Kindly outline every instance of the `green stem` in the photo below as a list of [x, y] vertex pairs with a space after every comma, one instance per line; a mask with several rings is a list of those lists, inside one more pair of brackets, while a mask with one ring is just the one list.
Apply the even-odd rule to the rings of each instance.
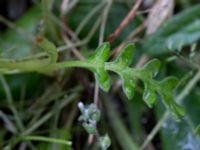
[[11, 72], [15, 71], [13, 72], [27, 72], [38, 71], [43, 67], [48, 65], [49, 63], [49, 59], [45, 59], [39, 60], [35, 59], [37, 60], [22, 61], [18, 61], [6, 60], [0, 60], [0, 72], [2, 69], [2, 73], [4, 69], [5, 70], [9, 72], [9, 71]]
[[99, 67], [94, 64], [90, 63], [86, 61], [68, 61], [66, 62], [62, 62], [52, 65], [53, 68], [56, 69], [66, 68], [73, 67], [88, 68], [94, 68]]
[[42, 73], [46, 73], [54, 71], [58, 69], [65, 68], [73, 67], [90, 68], [94, 68], [98, 67], [94, 64], [84, 61], [70, 61], [55, 63], [50, 63], [49, 59], [35, 59], [37, 60], [21, 61], [16, 61], [4, 60], [0, 60], [0, 71], [4, 73], [17, 72], [15, 73], [22, 72], [30, 72], [34, 71]]
[[6, 98], [8, 102], [8, 104], [12, 112], [16, 123], [18, 127], [20, 132], [23, 131], [24, 127], [22, 120], [21, 121], [20, 116], [16, 108], [15, 107], [13, 100], [13, 98], [9, 87], [8, 84], [5, 79], [4, 76], [0, 75], [0, 82], [1, 82], [6, 95]]
[[[123, 70], [123, 72], [129, 74], [134, 77], [138, 78], [144, 81], [148, 81], [148, 77], [140, 74], [145, 74], [144, 70], [143, 70], [136, 68], [129, 68], [131, 67], [121, 68], [120, 66], [106, 62], [105, 61], [104, 66], [99, 66], [99, 64], [97, 63], [93, 63], [89, 61], [81, 61], [77, 60], [73, 61], [67, 61], [55, 63], [51, 63], [49, 59], [48, 58], [46, 59], [36, 59], [24, 61], [19, 61], [5, 60], [1, 59], [0, 62], [0, 72], [5, 73], [11, 73], [30, 72], [35, 71], [41, 73], [48, 74], [56, 70], [66, 68], [74, 67], [78, 67], [87, 69], [91, 70], [92, 69], [96, 69], [100, 67], [104, 67], [105, 70], [110, 71], [117, 73], [122, 72], [121, 70]], [[155, 86], [153, 87], [157, 87], [156, 84], [156, 82], [154, 83], [152, 80], [152, 84], [154, 84]]]
[[[22, 135], [26, 135], [30, 134], [37, 129], [52, 117], [54, 113], [51, 111], [49, 112], [44, 115], [38, 120], [37, 121], [36, 123], [31, 126], [26, 130], [23, 131]], [[62, 101], [64, 102], [60, 103], [59, 108], [59, 110], [62, 110], [63, 108], [74, 100], [77, 99], [78, 95], [76, 92], [75, 94], [69, 95], [67, 101]]]
[[54, 143], [62, 144], [70, 146], [72, 143], [71, 141], [67, 141], [62, 139], [52, 138], [40, 136], [25, 136], [20, 138], [21, 140], [34, 141], [40, 141]]

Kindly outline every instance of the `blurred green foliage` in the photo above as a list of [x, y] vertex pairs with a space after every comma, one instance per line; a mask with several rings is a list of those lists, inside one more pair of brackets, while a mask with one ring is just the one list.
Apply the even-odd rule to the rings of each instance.
[[[200, 7], [197, 0], [177, 0], [175, 3], [175, 14], [167, 21], [154, 33], [145, 38], [143, 31], [130, 41], [130, 45], [124, 47], [115, 59], [109, 57], [109, 45], [103, 45], [105, 51], [96, 51], [96, 55], [94, 55], [87, 60], [90, 64], [94, 64], [100, 67], [93, 68], [89, 68], [94, 74], [101, 88], [105, 91], [110, 91], [106, 94], [100, 91], [99, 98], [99, 107], [101, 111], [101, 118], [97, 124], [100, 135], [105, 135], [100, 138], [105, 148], [112, 143], [108, 149], [123, 150], [136, 150], [147, 141], [146, 137], [152, 135], [152, 130], [163, 118], [163, 114], [166, 112], [165, 105], [174, 112], [182, 115], [183, 111], [175, 102], [182, 92], [194, 78], [196, 73], [199, 69]], [[93, 97], [94, 79], [91, 73], [81, 69], [69, 69], [57, 71], [52, 77], [35, 73], [27, 73], [2, 76], [5, 80], [8, 87], [7, 92], [1, 82], [0, 95], [0, 122], [2, 125], [0, 128], [0, 149], [18, 149], [24, 146], [28, 149], [58, 149], [62, 150], [79, 149], [98, 149], [98, 143], [93, 141], [91, 145], [87, 143], [88, 135], [78, 122], [78, 117], [80, 113], [77, 107], [77, 102], [91, 103]], [[44, 55], [42, 49], [35, 45], [34, 39], [39, 34], [44, 35], [54, 43], [59, 51], [58, 61], [68, 61], [75, 60], [70, 48], [74, 44], [78, 44], [77, 48], [83, 56], [88, 56], [97, 47], [99, 40], [102, 15], [107, 6], [107, 1], [82, 0], [75, 3], [75, 4], [66, 15], [66, 22], [62, 22], [60, 18], [60, 9], [61, 1], [51, 1], [48, 5], [48, 10], [45, 10], [44, 4], [39, 1], [27, 10], [24, 15], [14, 22], [2, 21], [8, 25], [7, 30], [1, 31], [0, 42], [0, 54], [1, 58], [17, 59], [44, 58], [55, 56], [52, 60], [54, 63], [57, 57], [50, 52]], [[169, 115], [162, 125], [160, 129], [149, 145], [147, 144], [146, 149], [176, 150], [183, 149], [199, 150], [200, 144], [199, 134], [195, 134], [199, 126], [200, 121], [199, 114], [199, 87], [198, 80], [197, 79], [188, 92], [184, 93], [181, 100], [181, 106], [185, 111], [185, 116], [177, 122]], [[115, 30], [126, 15], [130, 10], [134, 2], [129, 0], [124, 1], [120, 0], [113, 0], [106, 24], [105, 28], [104, 41]], [[136, 29], [146, 18], [146, 14], [140, 12], [130, 23], [111, 46], [111, 50], [114, 50], [115, 46], [122, 43], [130, 33]], [[27, 142], [23, 142], [17, 141], [23, 135], [38, 135], [54, 139], [60, 139], [73, 142], [71, 147], [56, 143], [36, 142], [31, 141]], [[131, 73], [126, 71], [128, 67], [134, 64], [138, 61], [143, 52], [150, 57], [157, 57], [140, 68], [129, 68], [139, 70], [145, 69], [134, 80]], [[68, 38], [73, 39], [71, 44], [64, 45], [62, 23], [66, 24], [74, 32], [74, 36]], [[110, 67], [115, 66], [114, 70], [120, 76], [121, 81], [112, 73], [105, 69], [105, 63]], [[152, 105], [156, 99], [164, 99], [163, 104], [159, 100], [151, 110], [142, 102], [143, 98], [149, 107]], [[177, 91], [172, 92], [178, 81], [174, 78], [165, 78], [171, 75], [175, 75], [181, 81], [178, 85]], [[22, 131], [18, 126], [15, 116], [18, 115], [22, 124]], [[95, 9], [96, 13], [89, 18], [84, 26], [84, 21]], [[88, 41], [80, 44], [80, 42], [85, 40], [90, 32], [92, 33]], [[148, 78], [143, 84], [138, 78]], [[192, 71], [192, 73], [185, 79], [185, 75]], [[48, 22], [43, 21], [46, 14]], [[96, 31], [91, 29], [97, 24]], [[13, 114], [13, 106], [17, 113]], [[97, 50], [103, 49], [101, 45]], [[154, 80], [159, 86], [154, 85]], [[122, 85], [122, 90], [117, 89]], [[135, 47], [131, 44], [135, 41]], [[108, 133], [109, 139], [105, 134]], [[11, 102], [7, 97], [11, 98]], [[174, 56], [169, 58], [169, 55]]]

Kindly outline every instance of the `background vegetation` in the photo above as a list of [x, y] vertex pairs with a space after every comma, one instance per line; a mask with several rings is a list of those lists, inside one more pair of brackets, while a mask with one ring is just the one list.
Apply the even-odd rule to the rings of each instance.
[[[199, 45], [200, 33], [200, 6], [198, 0], [100, 0], [34, 0], [1, 0], [0, 5], [0, 103], [0, 149], [6, 150], [11, 149], [39, 149], [80, 150], [93, 149], [136, 150], [140, 149], [155, 150], [200, 150], [200, 145], [199, 133], [200, 129], [200, 91], [199, 83], [200, 77]], [[88, 67], [89, 71], [82, 68], [62, 68], [49, 73], [48, 67], [40, 69], [31, 61], [49, 59], [53, 62], [62, 62], [76, 60], [80, 60], [80, 65], [84, 66], [84, 62], [98, 66], [93, 68]], [[119, 76], [112, 72], [109, 72], [112, 83], [110, 89], [102, 78], [106, 76], [108, 82], [106, 70], [115, 71]], [[98, 47], [104, 43], [106, 55], [97, 54], [90, 57]], [[128, 74], [122, 73], [128, 65], [136, 72], [133, 81], [132, 73]], [[161, 80], [168, 78], [170, 76], [177, 77], [179, 82], [175, 85], [176, 79], [166, 80], [166, 84], [161, 84]], [[125, 46], [127, 50], [125, 54], [120, 53]], [[146, 100], [144, 96], [146, 92], [151, 96]], [[41, 45], [41, 40], [46, 40], [47, 44]], [[158, 72], [157, 77], [153, 76], [154, 71]], [[106, 53], [110, 44], [110, 54]], [[148, 65], [153, 59], [154, 65]], [[40, 61], [38, 66], [43, 65]], [[159, 64], [160, 59], [160, 68], [158, 73]], [[54, 51], [54, 44], [57, 50]], [[115, 66], [113, 70], [111, 64]]]

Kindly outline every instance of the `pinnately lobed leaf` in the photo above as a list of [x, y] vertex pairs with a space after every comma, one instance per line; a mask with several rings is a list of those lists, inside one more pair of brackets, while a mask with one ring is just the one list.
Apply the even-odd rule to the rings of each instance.
[[161, 81], [157, 81], [153, 78], [157, 75], [160, 67], [160, 62], [158, 59], [154, 59], [145, 64], [142, 68], [130, 68], [129, 66], [132, 60], [134, 54], [135, 48], [134, 44], [129, 44], [124, 48], [123, 48], [118, 56], [114, 61], [110, 62], [104, 62], [108, 59], [109, 53], [109, 46], [107, 42], [98, 47], [95, 54], [88, 60], [97, 66], [91, 70], [95, 73], [95, 77], [98, 82], [100, 86], [104, 91], [108, 91], [111, 85], [111, 80], [107, 71], [112, 71], [118, 74], [122, 81], [122, 87], [123, 91], [128, 99], [132, 99], [134, 95], [134, 91], [136, 86], [136, 82], [134, 78], [140, 78], [144, 84], [144, 90], [143, 99], [150, 108], [155, 103], [156, 99], [156, 92], [161, 96], [166, 107], [171, 110], [173, 115], [177, 118], [180, 116], [184, 115], [183, 109], [177, 104], [173, 101], [173, 90], [177, 84], [177, 79], [173, 77], [168, 77]]
[[[33, 67], [29, 67], [34, 60], [22, 61], [16, 61], [13, 64], [13, 60], [4, 60], [0, 59], [0, 72], [5, 73], [15, 73], [16, 69], [18, 72], [26, 72], [35, 71], [40, 73], [44, 73], [48, 71], [53, 71], [60, 68], [73, 67], [82, 67], [88, 69], [93, 72], [95, 78], [99, 85], [101, 89], [107, 92], [111, 86], [111, 79], [108, 71], [112, 71], [119, 75], [122, 81], [122, 88], [124, 92], [128, 99], [132, 99], [134, 95], [134, 91], [136, 86], [136, 82], [135, 79], [139, 79], [143, 82], [144, 86], [144, 90], [143, 99], [150, 108], [155, 102], [157, 92], [162, 98], [163, 102], [168, 109], [172, 112], [174, 116], [178, 118], [180, 116], [184, 115], [183, 109], [177, 104], [173, 100], [173, 91], [177, 84], [177, 80], [173, 77], [168, 77], [161, 81], [158, 81], [153, 78], [157, 75], [160, 66], [160, 62], [158, 59], [154, 59], [145, 64], [142, 68], [133, 68], [129, 67], [132, 60], [134, 54], [135, 48], [134, 44], [129, 44], [124, 48], [122, 50], [118, 57], [114, 61], [110, 62], [105, 62], [109, 59], [110, 46], [108, 43], [104, 43], [98, 47], [93, 55], [88, 59], [81, 61], [75, 61], [57, 62], [57, 57], [56, 48], [53, 43], [44, 38], [40, 39], [37, 39], [40, 47], [46, 50], [49, 54], [49, 58], [44, 58], [36, 60], [38, 64]], [[90, 125], [85, 124], [88, 128]], [[44, 60], [46, 63], [44, 66]], [[50, 57], [51, 63], [49, 60]]]

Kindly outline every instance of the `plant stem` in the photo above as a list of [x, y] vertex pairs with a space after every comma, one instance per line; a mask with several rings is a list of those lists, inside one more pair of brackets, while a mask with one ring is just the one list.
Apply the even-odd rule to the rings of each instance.
[[[54, 113], [51, 111], [47, 113], [42, 117], [34, 124], [29, 128], [27, 130], [23, 131], [22, 135], [27, 135], [33, 132], [34, 131], [44, 123], [52, 117]], [[59, 110], [62, 110], [63, 108], [64, 107], [68, 104], [70, 103], [78, 97], [78, 96], [77, 94], [73, 94], [69, 96], [67, 100], [68, 101], [65, 101], [59, 105]]]
[[[170, 115], [170, 111], [168, 111], [170, 110], [166, 111], [162, 117], [153, 129], [150, 134], [149, 134], [144, 142], [140, 148], [140, 150], [143, 150], [154, 137], [157, 133], [163, 124], [168, 118]], [[196, 74], [189, 82], [187, 85], [177, 97], [177, 99], [176, 97], [178, 103], [181, 103], [183, 100], [190, 92], [199, 80], [200, 78], [200, 69]]]
[[58, 69], [70, 67], [74, 67], [89, 68], [95, 68], [99, 66], [96, 66], [96, 65], [89, 62], [83, 61], [68, 61], [66, 62], [61, 62], [51, 66], [55, 69]]
[[79, 36], [79, 34], [85, 26], [96, 13], [105, 5], [105, 1], [101, 1], [101, 3], [100, 3], [91, 10], [89, 14], [88, 12], [88, 14], [80, 23], [75, 32], [77, 36], [78, 34]]
[[15, 106], [13, 102], [13, 100], [10, 89], [4, 77], [5, 76], [0, 75], [0, 80], [4, 89], [6, 96], [6, 98], [8, 102], [8, 104], [13, 114], [15, 120], [20, 132], [23, 131], [24, 127], [19, 115], [18, 112], [14, 106]]
[[19, 72], [31, 72], [36, 71], [45, 73], [45, 71], [54, 71], [58, 69], [69, 67], [74, 67], [89, 68], [93, 68], [98, 67], [94, 65], [96, 64], [92, 64], [88, 62], [84, 61], [70, 61], [55, 63], [50, 63], [48, 59], [35, 59], [37, 60], [23, 61], [16, 61], [0, 60], [0, 70], [4, 71], [4, 69], [9, 72], [9, 71], [14, 72], [12, 71]]
[[13, 122], [9, 119], [8, 115], [4, 113], [4, 112], [0, 110], [0, 117], [3, 121], [6, 127], [7, 125], [9, 127], [9, 131], [11, 131], [13, 133], [17, 133], [17, 131], [16, 127]]
[[64, 144], [69, 146], [73, 143], [71, 141], [67, 141], [62, 139], [52, 138], [40, 136], [25, 136], [20, 138], [21, 140], [34, 141], [40, 141], [53, 143]]
[[137, 10], [138, 10], [140, 5], [141, 5], [142, 1], [143, 0], [137, 0], [130, 11], [120, 24], [114, 32], [114, 33], [111, 34], [108, 38], [108, 40], [110, 43], [116, 39], [125, 27], [129, 24], [132, 19], [136, 14]]

